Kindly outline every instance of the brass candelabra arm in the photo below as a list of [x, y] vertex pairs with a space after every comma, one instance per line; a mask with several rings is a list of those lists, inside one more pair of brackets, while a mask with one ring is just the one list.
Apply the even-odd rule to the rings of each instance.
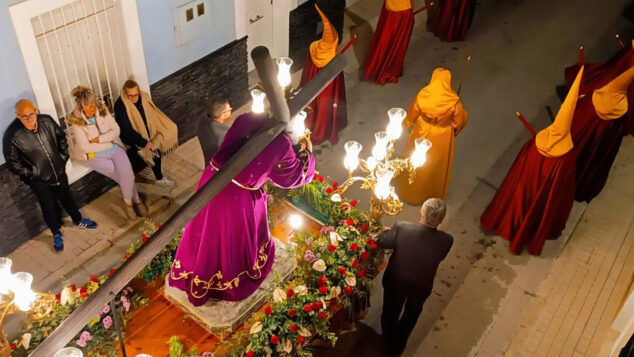
[[356, 182], [361, 182], [361, 189], [373, 189], [374, 181], [374, 177], [367, 177], [353, 176], [355, 177], [350, 177], [340, 185], [336, 188], [335, 192], [343, 194], [351, 186]]
[[32, 306], [31, 311], [31, 318], [37, 321], [49, 316], [54, 307], [56, 303], [56, 299], [54, 295], [42, 293], [36, 293], [36, 299]]

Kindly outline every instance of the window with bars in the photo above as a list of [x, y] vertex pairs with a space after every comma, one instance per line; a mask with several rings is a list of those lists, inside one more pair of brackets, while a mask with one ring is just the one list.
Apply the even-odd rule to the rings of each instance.
[[62, 118], [74, 108], [74, 100], [70, 93], [72, 89], [78, 85], [88, 86], [101, 98], [112, 111], [114, 102], [119, 95], [124, 81], [131, 76], [124, 30], [120, 18], [119, 0], [78, 0], [31, 18], [31, 23], [54, 103], [58, 118]]

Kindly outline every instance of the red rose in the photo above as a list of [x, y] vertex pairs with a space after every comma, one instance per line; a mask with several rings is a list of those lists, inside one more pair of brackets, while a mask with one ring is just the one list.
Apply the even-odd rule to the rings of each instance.
[[80, 297], [83, 298], [87, 298], [88, 296], [89, 295], [85, 292], [80, 292]]
[[325, 190], [325, 191], [327, 194], [331, 194], [333, 191], [334, 190], [330, 187], [327, 187]]
[[127, 252], [124, 256], [124, 260], [126, 260], [130, 258], [130, 254], [128, 253]]
[[142, 238], [142, 242], [145, 243], [148, 241], [149, 237], [145, 235], [143, 235]]
[[351, 208], [352, 207], [349, 203], [345, 202], [340, 205], [340, 209], [347, 211], [349, 211]]
[[359, 249], [359, 248], [358, 244], [354, 243], [353, 242], [350, 246], [350, 250], [355, 251]]
[[90, 277], [90, 281], [92, 282], [96, 282], [94, 283], [98, 282], [98, 277], [93, 275], [93, 276]]
[[108, 274], [108, 277], [110, 277], [115, 274], [117, 270], [115, 269], [111, 269]]
[[345, 275], [346, 273], [346, 269], [340, 266], [339, 268], [338, 266], [338, 271], [340, 275]]
[[367, 231], [369, 229], [368, 225], [364, 223], [364, 224], [361, 225], [360, 230], [363, 231]]
[[161, 224], [157, 224], [156, 227], [158, 229], [162, 228], [163, 225]]
[[298, 329], [298, 328], [296, 324], [292, 324], [289, 326], [289, 330], [294, 333], [297, 333]]
[[326, 284], [327, 282], [327, 278], [325, 276], [321, 276], [318, 280], [318, 282], [317, 280], [318, 285], [322, 286]]
[[359, 267], [359, 263], [357, 259], [355, 258], [353, 258], [352, 262], [351, 260], [351, 265], [353, 268], [357, 268]]
[[251, 350], [250, 350], [246, 352], [245, 357], [254, 357], [254, 352]]
[[352, 200], [351, 202], [350, 200], [350, 205], [353, 205], [351, 206], [356, 207], [357, 203], [358, 203], [357, 200]]
[[87, 291], [87, 287], [85, 286], [80, 289], [80, 293], [86, 293]]
[[316, 311], [321, 310], [322, 306], [322, 303], [318, 301], [312, 303], [312, 309]]
[[11, 350], [13, 350], [17, 349], [17, 345], [15, 344], [11, 344], [10, 347]]
[[354, 221], [351, 219], [346, 219], [346, 221], [345, 222], [347, 226], [352, 226], [354, 225]]
[[332, 189], [337, 189], [338, 185], [338, 182], [334, 182], [330, 185], [334, 188]]
[[357, 273], [358, 277], [361, 278], [365, 277], [366, 270], [364, 269], [360, 270]]
[[275, 334], [271, 336], [270, 341], [271, 343], [275, 345], [279, 343], [279, 337]]
[[55, 297], [58, 302], [62, 301], [61, 300], [61, 294], [56, 294]]
[[330, 252], [334, 252], [336, 250], [336, 246], [334, 245], [329, 245], [328, 249]]
[[265, 310], [264, 311], [266, 315], [266, 316], [270, 316], [272, 313], [273, 312], [271, 307], [270, 306], [266, 306]]
[[294, 309], [290, 309], [288, 312], [289, 316], [292, 317], [296, 316], [297, 315], [297, 311]]
[[367, 238], [366, 240], [366, 244], [370, 245], [371, 244], [374, 242], [372, 238]]
[[294, 291], [291, 289], [290, 288], [287, 292], [287, 298], [289, 298], [293, 296], [294, 295]]
[[308, 313], [312, 312], [313, 308], [312, 310], [312, 305], [310, 304], [306, 304], [303, 309], [305, 313], [306, 312]]
[[347, 286], [344, 288], [346, 295], [352, 295], [353, 293], [353, 288], [349, 286]]
[[325, 313], [321, 312], [320, 313], [319, 311], [318, 316], [321, 320], [326, 320], [327, 317]]
[[316, 176], [318, 176], [317, 180], [320, 182], [323, 182], [324, 181], [324, 177], [323, 177], [319, 175]]
[[378, 247], [374, 241], [372, 241], [371, 244], [371, 248], [372, 250], [376, 250]]
[[329, 291], [327, 286], [326, 285], [322, 285], [319, 289], [319, 292], [324, 295], [328, 293], [328, 291]]
[[370, 252], [366, 251], [363, 251], [360, 256], [361, 260], [364, 262], [368, 260], [370, 256]]
[[305, 342], [305, 338], [302, 336], [298, 336], [297, 338], [297, 342], [301, 345], [303, 345]]
[[72, 292], [75, 292], [76, 291], [76, 287], [73, 283], [73, 285], [70, 285], [70, 288]]

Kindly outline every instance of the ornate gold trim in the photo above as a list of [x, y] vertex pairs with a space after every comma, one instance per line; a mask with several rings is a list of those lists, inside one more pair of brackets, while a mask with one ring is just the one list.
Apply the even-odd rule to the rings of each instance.
[[[247, 186], [240, 183], [234, 179], [232, 179], [232, 182], [236, 185], [244, 189], [252, 191], [256, 191], [260, 189], [260, 187], [256, 188]], [[214, 161], [210, 161], [210, 164], [213, 169], [217, 171], [221, 170], [212, 162]]]

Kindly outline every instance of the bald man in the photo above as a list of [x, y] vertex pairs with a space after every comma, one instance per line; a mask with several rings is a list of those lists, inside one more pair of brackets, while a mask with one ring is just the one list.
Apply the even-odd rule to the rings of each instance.
[[67, 140], [64, 132], [50, 116], [37, 113], [37, 108], [29, 101], [24, 99], [17, 102], [15, 106], [16, 119], [10, 124], [3, 137], [3, 149], [8, 168], [32, 189], [40, 205], [45, 221], [53, 235], [53, 249], [60, 254], [64, 250], [63, 237], [60, 230], [62, 217], [59, 205], [60, 203], [70, 216], [74, 226], [89, 229], [95, 229], [98, 225], [91, 220], [82, 216], [71, 196], [68, 179], [64, 169], [69, 158]]

